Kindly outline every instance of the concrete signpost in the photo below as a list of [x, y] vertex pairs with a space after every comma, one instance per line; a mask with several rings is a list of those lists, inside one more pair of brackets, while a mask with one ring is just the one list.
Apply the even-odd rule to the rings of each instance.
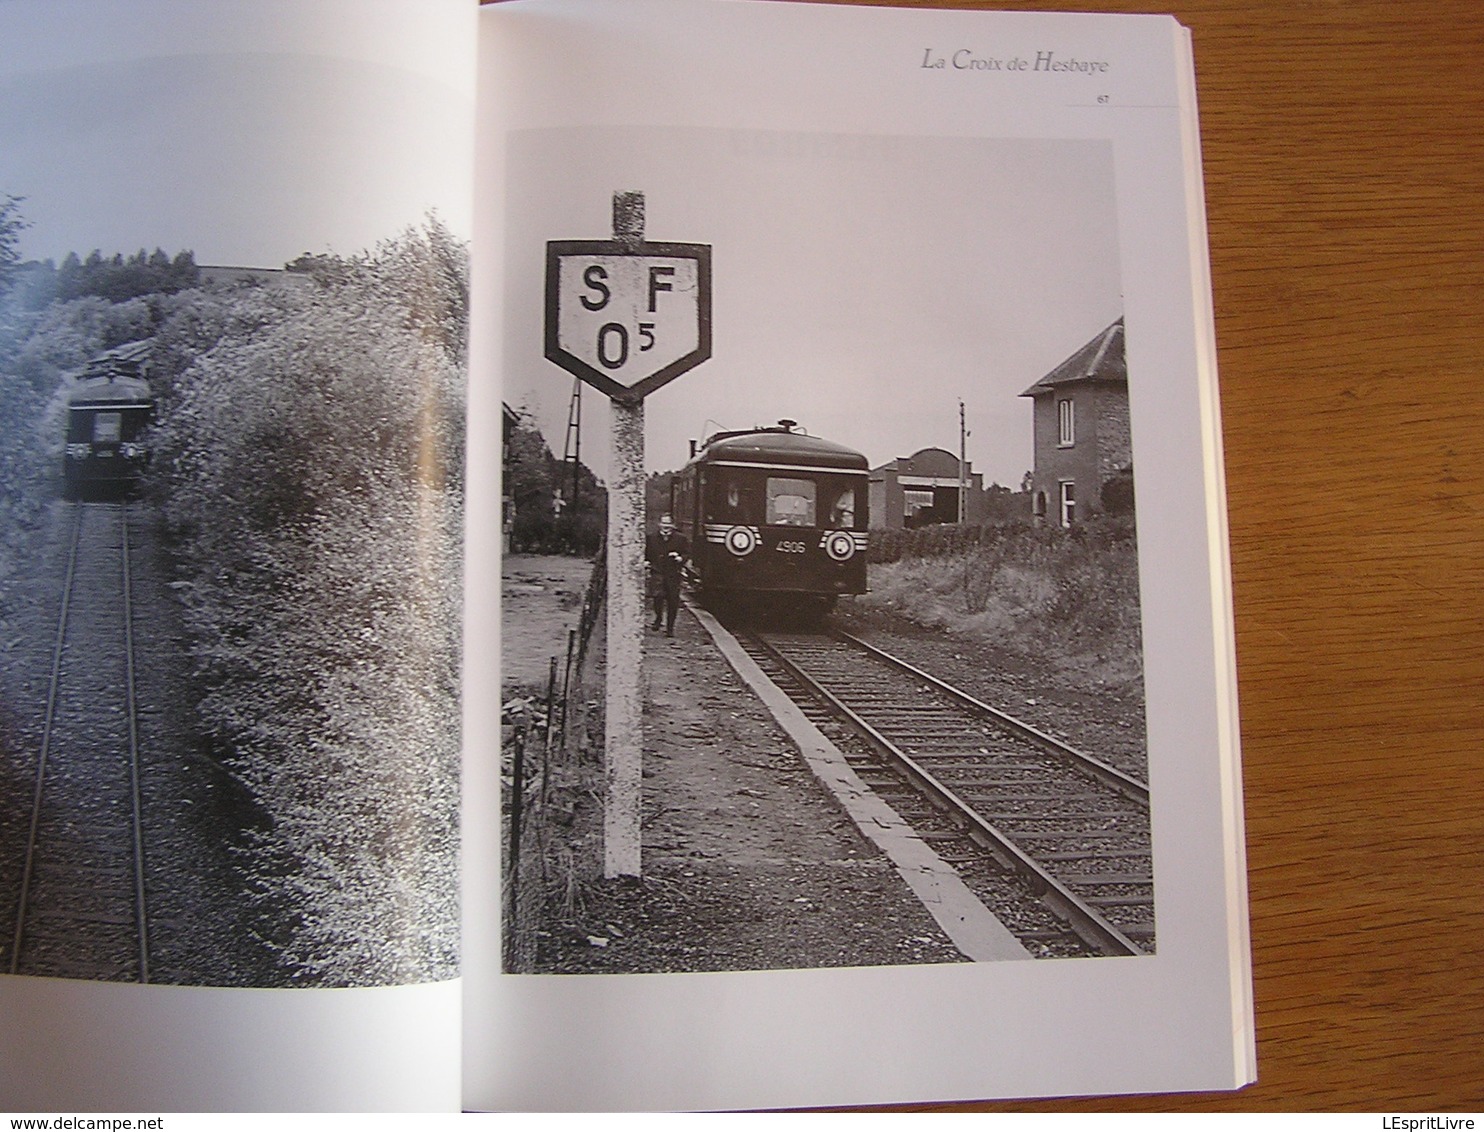
[[605, 729], [605, 876], [640, 876], [640, 807], [642, 792], [642, 679], [645, 561], [644, 397], [711, 356], [711, 246], [702, 244], [652, 243], [644, 239], [644, 196], [640, 192], [614, 193], [612, 241], [548, 241], [546, 263], [545, 358], [609, 396], [612, 402], [612, 463], [607, 522], [607, 636]]

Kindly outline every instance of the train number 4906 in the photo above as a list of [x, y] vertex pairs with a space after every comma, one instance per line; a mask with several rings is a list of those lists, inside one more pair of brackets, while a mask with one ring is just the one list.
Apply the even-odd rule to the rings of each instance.
[[806, 553], [806, 543], [799, 541], [782, 540], [777, 545], [777, 550], [782, 553], [797, 554], [802, 554]]

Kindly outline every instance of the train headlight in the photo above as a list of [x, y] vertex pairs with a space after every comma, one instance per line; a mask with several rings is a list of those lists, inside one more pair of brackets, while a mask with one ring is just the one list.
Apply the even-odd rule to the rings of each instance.
[[825, 535], [822, 541], [825, 550], [829, 557], [837, 562], [844, 562], [853, 557], [856, 551], [856, 541], [850, 532], [836, 531]]
[[724, 538], [724, 543], [729, 552], [738, 557], [744, 557], [750, 554], [757, 548], [759, 541], [758, 533], [752, 528], [744, 526], [734, 526], [727, 531]]

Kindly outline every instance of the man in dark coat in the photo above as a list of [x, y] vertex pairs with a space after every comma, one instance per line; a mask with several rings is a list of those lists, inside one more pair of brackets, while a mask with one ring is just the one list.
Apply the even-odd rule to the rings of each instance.
[[649, 591], [654, 611], [653, 630], [659, 630], [663, 619], [668, 636], [674, 637], [674, 627], [679, 605], [682, 570], [689, 553], [689, 542], [677, 531], [671, 515], [664, 515], [659, 524], [658, 533], [650, 536], [646, 543], [646, 558], [649, 568]]

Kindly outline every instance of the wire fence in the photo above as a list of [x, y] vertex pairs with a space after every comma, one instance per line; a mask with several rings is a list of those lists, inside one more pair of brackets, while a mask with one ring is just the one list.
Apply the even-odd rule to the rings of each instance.
[[562, 840], [551, 835], [556, 824], [570, 825], [584, 790], [585, 773], [601, 752], [602, 700], [601, 675], [602, 613], [606, 597], [606, 561], [601, 551], [594, 562], [576, 626], [568, 631], [564, 655], [550, 657], [545, 695], [511, 701], [502, 712], [504, 815], [503, 919], [504, 969], [511, 973], [535, 970], [540, 930], [554, 912], [561, 919], [574, 919], [580, 899], [580, 866]]

